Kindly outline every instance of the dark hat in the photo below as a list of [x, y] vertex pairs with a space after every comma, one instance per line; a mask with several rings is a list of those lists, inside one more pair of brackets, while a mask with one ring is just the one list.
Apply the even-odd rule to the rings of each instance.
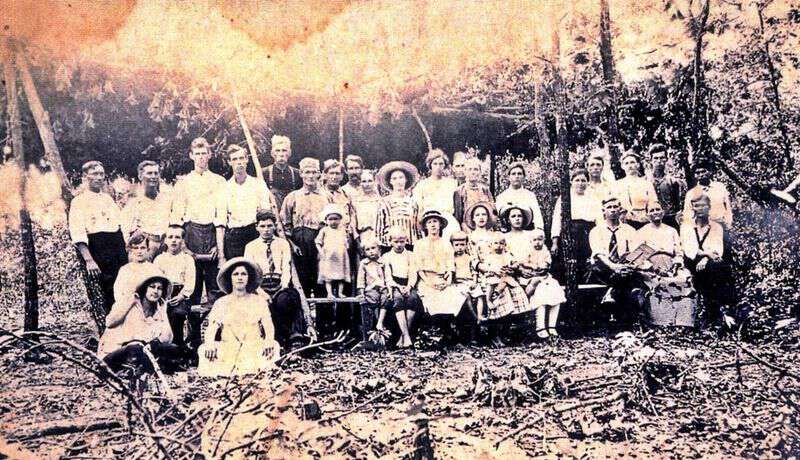
[[441, 225], [441, 229], [444, 229], [448, 224], [448, 222], [444, 215], [438, 210], [432, 209], [433, 210], [428, 210], [422, 213], [419, 219], [420, 225], [424, 228], [426, 221], [430, 219], [438, 219]]
[[500, 211], [500, 215], [502, 219], [506, 222], [508, 222], [508, 217], [511, 211], [515, 209], [519, 209], [523, 214], [524, 221], [522, 227], [523, 229], [527, 228], [531, 225], [533, 217], [533, 212], [528, 206], [524, 206], [514, 203], [509, 203], [502, 207]]

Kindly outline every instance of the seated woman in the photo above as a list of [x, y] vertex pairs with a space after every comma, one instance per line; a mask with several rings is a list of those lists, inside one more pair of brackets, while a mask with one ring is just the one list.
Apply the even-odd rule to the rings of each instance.
[[226, 294], [215, 302], [208, 317], [208, 326], [205, 332], [204, 342], [198, 350], [199, 358], [198, 375], [212, 377], [252, 374], [270, 368], [280, 355], [280, 347], [274, 337], [274, 329], [266, 296], [254, 293], [261, 283], [261, 272], [256, 264], [243, 257], [237, 257], [226, 262], [220, 270], [217, 279], [218, 286]]
[[172, 343], [173, 336], [167, 315], [166, 296], [169, 291], [170, 283], [160, 270], [153, 266], [140, 273], [134, 292], [116, 301], [106, 319], [107, 328], [100, 339], [97, 353], [114, 372], [118, 372], [126, 364], [142, 366], [147, 372], [155, 372], [152, 362], [147, 356], [148, 352], [156, 359], [161, 369], [167, 372], [175, 370], [182, 362], [184, 357], [178, 346]]
[[[413, 264], [414, 268], [409, 275], [409, 281], [408, 286], [417, 287], [418, 294], [422, 301], [425, 311], [432, 316], [447, 316], [447, 320], [460, 314], [462, 310], [472, 312], [469, 308], [464, 309], [468, 295], [465, 290], [453, 285], [453, 274], [455, 270], [455, 263], [454, 252], [450, 242], [441, 237], [443, 228], [447, 225], [447, 219], [442, 213], [436, 210], [423, 212], [420, 222], [426, 236], [418, 241], [414, 251]], [[446, 335], [452, 336], [452, 331], [440, 321]]]
[[656, 252], [649, 258], [649, 267], [643, 271], [645, 283], [650, 287], [649, 307], [645, 313], [646, 319], [651, 325], [662, 326], [676, 326], [695, 327], [696, 294], [691, 281], [691, 275], [684, 265], [682, 248], [678, 232], [672, 227], [662, 222], [664, 213], [660, 202], [649, 202], [646, 209], [651, 222], [638, 230], [636, 246], [644, 244]]

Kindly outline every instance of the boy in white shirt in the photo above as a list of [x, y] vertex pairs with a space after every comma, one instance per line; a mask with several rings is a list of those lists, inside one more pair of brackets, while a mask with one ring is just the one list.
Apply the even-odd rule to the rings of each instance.
[[[167, 294], [167, 311], [169, 320], [173, 333], [174, 343], [182, 347], [187, 346], [183, 332], [185, 323], [190, 311], [190, 304], [189, 299], [194, 291], [196, 279], [195, 261], [189, 254], [183, 251], [184, 229], [177, 225], [172, 225], [167, 228], [165, 236], [166, 251], [158, 255], [154, 261], [154, 265], [162, 271], [172, 284], [171, 292]], [[191, 343], [194, 338], [199, 344], [200, 338], [200, 324], [194, 324], [190, 320], [188, 341]]]

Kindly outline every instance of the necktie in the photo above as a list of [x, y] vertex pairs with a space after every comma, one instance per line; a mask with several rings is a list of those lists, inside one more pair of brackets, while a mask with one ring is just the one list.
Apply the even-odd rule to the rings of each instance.
[[266, 256], [268, 263], [268, 269], [270, 274], [275, 273], [275, 266], [271, 247], [272, 241], [266, 243]]
[[619, 259], [618, 243], [616, 235], [616, 231], [619, 229], [610, 229], [611, 233], [611, 236], [609, 245], [609, 249], [610, 259], [615, 262]]

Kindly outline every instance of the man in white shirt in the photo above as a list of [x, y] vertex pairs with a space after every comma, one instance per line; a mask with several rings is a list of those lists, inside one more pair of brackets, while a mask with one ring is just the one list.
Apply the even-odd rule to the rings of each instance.
[[217, 246], [215, 224], [217, 217], [218, 197], [226, 182], [224, 178], [210, 171], [208, 167], [211, 154], [210, 147], [206, 139], [201, 137], [192, 141], [189, 155], [194, 163], [194, 169], [188, 174], [178, 178], [174, 190], [171, 223], [183, 226], [185, 230], [184, 240], [186, 249], [194, 256], [196, 267], [196, 278], [195, 289], [190, 300], [191, 305], [199, 305], [204, 287], [207, 294], [207, 300], [211, 304], [221, 295], [216, 282], [218, 267], [217, 259], [220, 252]]
[[161, 191], [161, 176], [159, 163], [149, 160], [144, 160], [138, 166], [138, 177], [142, 185], [140, 194], [130, 199], [126, 204], [123, 210], [123, 235], [127, 241], [134, 232], [144, 233], [148, 243], [148, 260], [152, 261], [161, 247], [170, 219], [172, 201], [169, 193]]
[[344, 161], [344, 165], [348, 179], [347, 183], [341, 187], [341, 190], [349, 197], [352, 202], [355, 202], [363, 192], [361, 186], [361, 177], [364, 165], [363, 160], [359, 155], [347, 155]]
[[247, 174], [247, 167], [249, 160], [247, 153], [242, 147], [233, 144], [228, 147], [228, 160], [233, 171], [233, 175], [222, 188], [219, 197], [219, 204], [216, 221], [217, 233], [217, 244], [220, 249], [219, 266], [221, 267], [227, 260], [244, 255], [245, 246], [259, 236], [255, 226], [257, 213], [261, 210], [269, 210], [277, 215], [277, 205], [265, 182]]
[[[82, 166], [82, 176], [86, 188], [72, 200], [69, 215], [69, 228], [71, 240], [79, 252], [81, 261], [85, 266], [88, 277], [98, 281], [101, 293], [92, 289], [90, 279], [86, 280], [90, 303], [94, 306], [101, 306], [107, 314], [114, 302], [113, 287], [120, 268], [128, 262], [124, 238], [121, 229], [121, 213], [117, 205], [110, 196], [102, 191], [106, 181], [105, 171], [101, 162], [89, 161]], [[102, 328], [102, 318], [95, 317], [99, 327]], [[101, 314], [93, 311], [93, 315]]]
[[693, 281], [696, 289], [702, 297], [705, 310], [705, 319], [708, 324], [716, 323], [723, 318], [728, 326], [733, 326], [735, 314], [730, 310], [735, 302], [735, 297], [731, 265], [724, 258], [725, 253], [724, 242], [724, 230], [721, 224], [710, 219], [711, 200], [706, 194], [700, 194], [692, 199], [690, 203], [692, 207], [692, 221], [681, 226], [681, 240], [687, 265], [693, 276]]
[[613, 303], [612, 312], [617, 320], [623, 325], [630, 325], [636, 321], [639, 315], [643, 310], [645, 299], [644, 292], [646, 288], [640, 275], [631, 264], [627, 263], [624, 256], [636, 249], [635, 245], [637, 240], [636, 230], [628, 224], [621, 222], [622, 207], [620, 201], [613, 196], [603, 201], [603, 211], [604, 221], [592, 229], [589, 234], [589, 240], [593, 259], [592, 274], [596, 281], [607, 284], [611, 288], [604, 298], [602, 303]]
[[697, 184], [691, 189], [686, 194], [683, 211], [683, 223], [691, 223], [693, 219], [693, 212], [692, 201], [701, 195], [706, 195], [710, 202], [709, 219], [720, 224], [721, 224], [726, 231], [730, 231], [732, 225], [733, 219], [731, 202], [729, 193], [725, 185], [720, 182], [712, 181], [713, 171], [713, 167], [711, 163], [707, 161], [698, 161], [692, 164], [693, 173]]
[[524, 182], [526, 177], [525, 164], [521, 162], [515, 162], [510, 167], [508, 171], [509, 187], [497, 196], [496, 201], [497, 209], [502, 209], [512, 205], [528, 207], [533, 213], [532, 226], [536, 228], [544, 230], [544, 221], [537, 197], [534, 192], [524, 188]]

